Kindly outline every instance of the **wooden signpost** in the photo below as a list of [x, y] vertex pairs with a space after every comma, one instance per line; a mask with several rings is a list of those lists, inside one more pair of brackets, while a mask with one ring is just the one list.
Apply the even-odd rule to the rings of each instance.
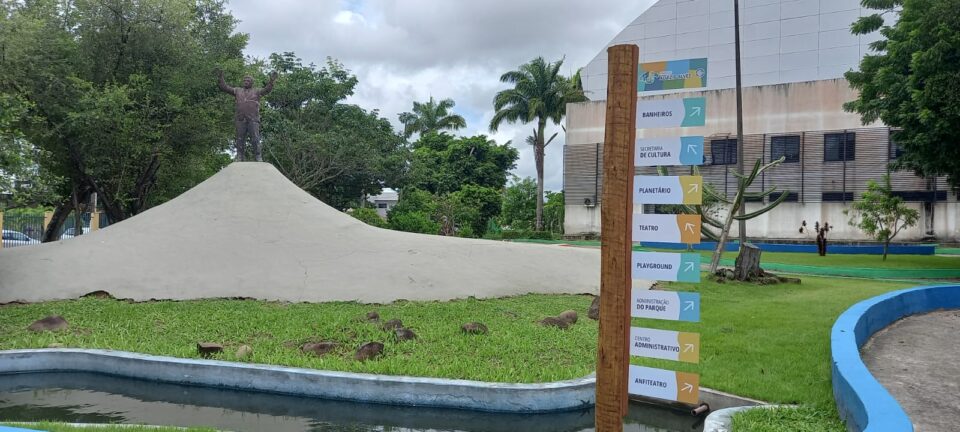
[[[702, 200], [702, 178], [698, 176], [634, 176], [635, 166], [678, 165], [699, 165], [703, 163], [703, 136], [636, 140], [636, 129], [643, 128], [694, 127], [705, 125], [706, 98], [688, 98], [653, 100], [638, 103], [637, 93], [653, 83], [638, 83], [639, 51], [637, 45], [618, 45], [608, 48], [608, 82], [603, 167], [603, 192], [601, 206], [601, 285], [596, 388], [595, 426], [597, 432], [622, 432], [630, 394], [691, 404], [699, 403], [699, 374], [630, 365], [630, 355], [699, 364], [700, 334], [631, 327], [631, 317], [698, 322], [700, 317], [700, 296], [693, 293], [632, 289], [632, 279], [700, 282], [700, 254], [691, 253], [632, 252], [632, 241], [680, 241], [691, 244], [699, 243], [701, 219], [695, 215], [634, 215], [634, 204], [700, 204]], [[703, 87], [706, 82], [706, 59], [695, 59], [687, 72], [670, 70], [670, 77], [683, 76], [683, 80], [662, 87], [688, 88]], [[660, 78], [667, 70], [654, 69]]]

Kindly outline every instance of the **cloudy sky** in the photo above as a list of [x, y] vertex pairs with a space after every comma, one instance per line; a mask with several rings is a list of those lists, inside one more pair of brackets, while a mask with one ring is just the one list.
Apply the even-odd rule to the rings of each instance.
[[[651, 4], [653, 0], [622, 1], [616, 0], [231, 0], [228, 6], [240, 21], [238, 30], [251, 35], [246, 54], [263, 59], [273, 52], [293, 51], [307, 63], [323, 64], [328, 56], [339, 60], [359, 78], [356, 94], [349, 101], [367, 109], [379, 109], [382, 115], [398, 126], [397, 114], [411, 109], [412, 101], [426, 101], [429, 97], [454, 99], [457, 104], [455, 111], [467, 120], [467, 129], [459, 132], [464, 135], [489, 134], [488, 125], [493, 114], [492, 101], [496, 92], [505, 88], [499, 81], [500, 75], [540, 55], [551, 61], [566, 57], [563, 73], [568, 75], [589, 62], [618, 33]], [[533, 124], [504, 126], [491, 137], [502, 143], [512, 139], [521, 154], [514, 175], [535, 177], [533, 152], [523, 141], [532, 132]], [[547, 149], [545, 174], [547, 190], [562, 190], [562, 155], [563, 133]]]

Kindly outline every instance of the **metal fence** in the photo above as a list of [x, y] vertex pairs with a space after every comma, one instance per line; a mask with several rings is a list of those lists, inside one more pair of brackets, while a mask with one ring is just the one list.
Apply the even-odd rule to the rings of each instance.
[[[848, 202], [858, 199], [866, 189], [867, 180], [879, 180], [888, 170], [888, 165], [900, 154], [888, 127], [772, 134], [744, 135], [744, 165], [749, 170], [758, 158], [766, 163], [783, 156], [787, 159], [782, 165], [765, 173], [749, 188], [752, 193], [775, 187], [788, 193], [787, 202]], [[597, 205], [602, 195], [603, 159], [603, 143], [569, 145], [564, 148], [564, 187], [567, 205]], [[736, 165], [736, 135], [716, 135], [705, 138], [705, 161], [699, 169], [705, 181], [732, 198], [736, 191], [736, 179], [730, 172]], [[921, 178], [908, 171], [891, 172], [891, 181], [894, 192], [908, 202], [923, 202], [928, 203], [949, 200], [951, 193], [945, 178]], [[692, 173], [692, 167], [675, 167], [668, 170], [671, 175], [686, 175]], [[643, 167], [636, 170], [637, 174], [656, 175], [656, 167]], [[777, 194], [766, 199], [777, 199]]]
[[[3, 232], [2, 247], [7, 248], [27, 246], [40, 243], [46, 226], [52, 217], [52, 211], [42, 215], [4, 214], [0, 212], [0, 226]], [[75, 213], [71, 213], [66, 220], [57, 235], [58, 239], [65, 240], [108, 226], [110, 222], [105, 214], [101, 213], [94, 215], [90, 213], [84, 213], [80, 215], [82, 223], [82, 229], [77, 229]], [[95, 221], [97, 226], [90, 226]]]

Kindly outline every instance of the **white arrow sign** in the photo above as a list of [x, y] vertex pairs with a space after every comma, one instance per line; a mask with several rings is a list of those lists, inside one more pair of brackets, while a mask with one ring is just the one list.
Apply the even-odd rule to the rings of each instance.
[[695, 348], [695, 345], [693, 344], [684, 344], [684, 347], [683, 352], [693, 352]]
[[689, 393], [692, 393], [694, 388], [693, 384], [685, 383], [683, 385], [682, 391]]
[[688, 193], [694, 193], [698, 191], [699, 191], [699, 184], [697, 183], [692, 183], [690, 186], [689, 190], [688, 188]]
[[683, 310], [686, 311], [694, 310], [694, 309], [696, 305], [694, 301], [685, 301]]

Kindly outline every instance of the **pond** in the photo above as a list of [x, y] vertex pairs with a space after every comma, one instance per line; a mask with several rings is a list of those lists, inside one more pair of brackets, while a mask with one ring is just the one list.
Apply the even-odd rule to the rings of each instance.
[[[531, 415], [485, 413], [461, 410], [420, 408], [365, 404], [272, 394], [169, 384], [88, 373], [57, 373], [0, 374], [0, 421], [53, 421], [87, 423], [125, 423], [182, 426], [203, 426], [232, 431], [266, 431], [277, 432], [310, 431], [343, 432], [392, 431], [402, 432], [453, 431], [514, 432], [585, 432], [593, 430], [593, 410]], [[695, 418], [685, 411], [676, 411], [648, 405], [632, 404], [624, 430], [634, 432], [702, 431], [702, 418]]]

